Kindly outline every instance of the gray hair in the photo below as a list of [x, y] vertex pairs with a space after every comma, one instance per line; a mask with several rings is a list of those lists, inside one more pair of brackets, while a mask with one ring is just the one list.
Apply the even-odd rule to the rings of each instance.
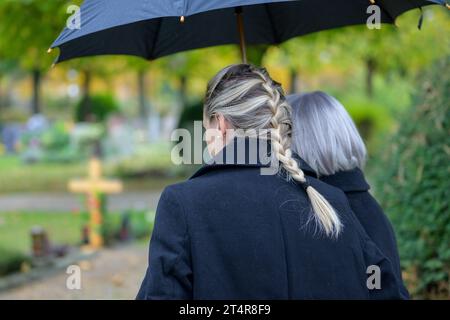
[[339, 217], [327, 200], [314, 188], [309, 185], [303, 172], [292, 157], [291, 146], [292, 118], [291, 119], [292, 110], [286, 99], [283, 91], [280, 85], [272, 79], [265, 69], [246, 64], [238, 64], [229, 66], [221, 70], [208, 84], [204, 107], [204, 117], [209, 120], [221, 114], [235, 129], [251, 130], [269, 129], [272, 152], [279, 162], [283, 170], [287, 173], [289, 178], [299, 182], [304, 188], [310, 200], [314, 213], [313, 217], [318, 227], [331, 237], [338, 237], [342, 227]]
[[365, 145], [353, 121], [341, 103], [333, 97], [323, 92], [317, 91], [310, 93], [290, 95], [288, 100], [293, 109], [293, 136], [292, 149], [319, 175], [331, 175], [337, 172], [351, 170], [355, 168], [363, 168], [366, 160], [367, 153]]

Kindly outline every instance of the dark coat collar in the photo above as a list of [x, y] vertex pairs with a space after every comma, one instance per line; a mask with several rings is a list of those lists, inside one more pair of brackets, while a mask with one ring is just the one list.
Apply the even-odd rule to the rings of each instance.
[[[210, 163], [204, 165], [189, 178], [193, 179], [215, 170], [224, 168], [253, 167], [257, 168], [268, 167], [267, 162], [259, 157], [260, 154], [259, 149], [261, 145], [259, 139], [249, 138], [236, 138], [226, 146], [225, 146], [223, 150], [216, 155]], [[316, 178], [328, 184], [338, 188], [345, 192], [362, 192], [370, 190], [370, 186], [366, 181], [363, 173], [360, 169], [356, 168], [352, 170], [339, 172], [333, 175], [317, 177], [315, 172], [304, 160], [294, 153], [293, 156], [299, 164], [300, 167], [306, 175]], [[245, 147], [245, 157], [244, 161], [237, 161], [237, 150], [239, 143], [243, 143]], [[250, 161], [251, 157], [249, 157], [250, 152], [255, 152], [255, 150], [250, 150], [251, 140], [257, 147], [257, 156], [256, 161]], [[234, 150], [233, 154], [235, 158], [226, 160], [227, 151], [232, 147]], [[270, 152], [267, 149], [267, 153], [261, 153], [266, 155]], [[264, 144], [264, 146], [268, 146], [270, 149], [270, 145]]]
[[367, 182], [362, 171], [358, 168], [356, 168], [348, 171], [343, 171], [336, 173], [333, 175], [320, 177], [320, 181], [321, 180], [326, 183], [339, 188], [340, 189], [345, 192], [362, 192], [370, 190], [370, 186]]
[[370, 190], [370, 186], [367, 182], [362, 171], [358, 168], [346, 171], [342, 171], [328, 176], [320, 176], [318, 177], [314, 170], [301, 158], [296, 154], [292, 155], [298, 162], [300, 167], [307, 175], [316, 177], [318, 179], [328, 184], [338, 188], [345, 192], [362, 192]]
[[[267, 142], [263, 143], [260, 139], [244, 137], [246, 138], [236, 138], [222, 149], [210, 162], [204, 165], [192, 175], [189, 179], [193, 179], [214, 170], [222, 168], [245, 167], [251, 167], [258, 168], [267, 167], [271, 164], [267, 164], [267, 158], [263, 159], [259, 156], [262, 154], [267, 157], [270, 152], [270, 146]], [[238, 159], [238, 154], [237, 149], [243, 146], [240, 152], [244, 151], [245, 157], [240, 158]], [[258, 152], [263, 147], [267, 148], [266, 152]], [[230, 149], [234, 149], [234, 152], [229, 153]], [[230, 153], [232, 157], [230, 160]]]

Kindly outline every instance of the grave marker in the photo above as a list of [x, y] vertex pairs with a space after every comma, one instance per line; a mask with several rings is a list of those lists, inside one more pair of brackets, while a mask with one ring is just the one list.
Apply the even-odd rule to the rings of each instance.
[[102, 178], [102, 166], [101, 162], [98, 158], [94, 157], [89, 162], [89, 170], [87, 179], [78, 180], [71, 180], [68, 185], [69, 191], [76, 193], [83, 193], [87, 194], [87, 204], [90, 215], [89, 238], [89, 243], [92, 248], [99, 248], [103, 246], [104, 242], [102, 231], [103, 219], [103, 213], [101, 211], [101, 203], [100, 194], [106, 194], [119, 193], [122, 191], [123, 187], [121, 182], [117, 180], [107, 180]]

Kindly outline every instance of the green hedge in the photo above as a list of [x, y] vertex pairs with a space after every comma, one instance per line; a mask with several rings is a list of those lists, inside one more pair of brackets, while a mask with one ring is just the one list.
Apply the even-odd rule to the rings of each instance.
[[109, 94], [97, 94], [86, 98], [82, 98], [76, 106], [75, 115], [75, 120], [80, 122], [86, 121], [90, 115], [94, 117], [95, 121], [100, 122], [105, 120], [111, 114], [119, 111], [119, 106], [117, 102], [113, 96]]
[[377, 170], [375, 177], [377, 194], [387, 212], [390, 216], [396, 228], [400, 252], [407, 282], [415, 297], [424, 298], [449, 298], [450, 248], [450, 212], [449, 208], [450, 190], [449, 168], [450, 150], [450, 88], [449, 73], [442, 70], [449, 70], [450, 58], [439, 62], [427, 73], [423, 75], [414, 98], [414, 107], [401, 118], [398, 132], [393, 136], [376, 164]]

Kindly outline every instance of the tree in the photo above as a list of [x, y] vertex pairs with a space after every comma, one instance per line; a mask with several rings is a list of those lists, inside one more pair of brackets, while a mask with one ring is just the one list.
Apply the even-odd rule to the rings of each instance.
[[278, 64], [289, 70], [289, 80], [288, 91], [291, 93], [299, 92], [301, 85], [301, 72], [317, 73], [327, 62], [336, 49], [335, 43], [331, 40], [336, 32], [332, 30], [319, 33], [315, 33], [301, 37], [295, 38], [281, 45], [277, 51], [276, 49], [274, 58]]
[[149, 79], [149, 69], [152, 63], [141, 58], [132, 57], [127, 60], [126, 68], [133, 70], [136, 74], [138, 105], [139, 117], [146, 120], [150, 113], [150, 109], [148, 101], [148, 95], [147, 93], [149, 89], [148, 87]]
[[0, 55], [0, 112], [3, 107], [5, 107], [7, 103], [6, 98], [6, 92], [4, 88], [3, 87], [3, 81], [6, 75], [11, 73], [18, 68], [15, 62], [16, 61], [4, 59]]
[[450, 77], [448, 72], [441, 72], [450, 68], [450, 58], [446, 57], [438, 63], [428, 72], [422, 75], [422, 85], [417, 88], [414, 108], [402, 117], [399, 131], [393, 135], [392, 144], [384, 150], [383, 155], [377, 162], [379, 170], [376, 179], [377, 193], [385, 210], [391, 217], [397, 232], [399, 247], [403, 265], [409, 275], [406, 279], [417, 296], [423, 298], [443, 297], [450, 298], [449, 280], [450, 276], [450, 210], [449, 206], [450, 190], [449, 169], [448, 165], [450, 138]]
[[140, 118], [144, 119], [148, 118], [149, 113], [149, 109], [147, 99], [147, 73], [145, 69], [139, 69], [137, 72], [138, 93], [139, 109], [139, 114]]
[[107, 82], [116, 74], [125, 70], [126, 68], [126, 61], [124, 58], [115, 56], [99, 56], [95, 57], [88, 57], [75, 59], [58, 64], [55, 68], [60, 68], [76, 70], [81, 74], [81, 98], [79, 107], [81, 108], [80, 114], [86, 115], [84, 121], [90, 121], [92, 114], [93, 116], [92, 105], [92, 85], [94, 78], [98, 77]]
[[[176, 79], [178, 83], [178, 88], [180, 104], [183, 106], [190, 102], [187, 100], [194, 100], [191, 96], [196, 94], [204, 95], [204, 91], [206, 87], [206, 83], [205, 79], [209, 79], [222, 68], [228, 65], [240, 62], [237, 46], [220, 46], [178, 53], [152, 62], [157, 69], [164, 71], [167, 77], [172, 77]], [[190, 83], [196, 82], [200, 80], [205, 83], [199, 92], [190, 87]], [[191, 94], [188, 98], [187, 94], [188, 87]], [[198, 100], [196, 96], [195, 100]]]
[[319, 32], [293, 39], [279, 46], [279, 50], [271, 50], [271, 60], [288, 69], [291, 74], [291, 91], [298, 91], [299, 77], [301, 73], [317, 74], [329, 66], [336, 70], [340, 69], [344, 73], [348, 73], [350, 69], [353, 75], [363, 67], [364, 75], [365, 92], [369, 99], [374, 98], [376, 76], [383, 76], [398, 75], [403, 78], [413, 77], [432, 62], [442, 56], [449, 53], [450, 43], [449, 37], [445, 37], [443, 30], [449, 30], [450, 22], [445, 11], [440, 7], [435, 6], [423, 8], [423, 23], [419, 31], [417, 27], [420, 16], [420, 11], [416, 10], [406, 13], [397, 19], [396, 26], [388, 25], [382, 25], [380, 30], [376, 29], [372, 30], [363, 25], [357, 26], [351, 26]]
[[[365, 79], [367, 96], [372, 99], [374, 92], [374, 78], [377, 73], [385, 75], [395, 73], [405, 77], [414, 75], [447, 52], [450, 45], [448, 37], [442, 37], [442, 30], [449, 30], [449, 21], [441, 7], [427, 7], [422, 10], [413, 10], [397, 18], [395, 25], [382, 25], [380, 29], [369, 29], [364, 26], [358, 26], [345, 28], [333, 39], [340, 44], [341, 50], [338, 56], [340, 62], [352, 63], [356, 60], [364, 63], [366, 72]], [[418, 31], [418, 24], [421, 19], [423, 13], [423, 22]]]
[[3, 0], [0, 4], [0, 32], [1, 36], [0, 47], [3, 55], [7, 58], [17, 60], [22, 68], [28, 71], [31, 75], [33, 92], [32, 96], [31, 107], [32, 113], [38, 113], [41, 111], [40, 94], [43, 74], [48, 71], [52, 63], [54, 57], [46, 54], [48, 48], [61, 30], [67, 17], [66, 10], [67, 1], [63, 0], [42, 1], [34, 0]]

